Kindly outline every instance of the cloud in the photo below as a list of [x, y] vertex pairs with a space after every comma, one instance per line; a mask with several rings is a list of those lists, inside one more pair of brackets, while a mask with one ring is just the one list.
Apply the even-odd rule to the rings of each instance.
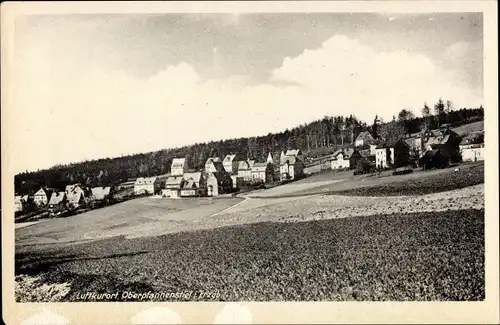
[[125, 72], [92, 62], [79, 61], [62, 56], [55, 57], [34, 42], [26, 55], [21, 56], [18, 67], [19, 83], [14, 97], [18, 118], [13, 124], [17, 136], [13, 139], [14, 165], [20, 170], [47, 167], [58, 163], [144, 152], [194, 143], [235, 137], [259, 135], [282, 130], [328, 115], [352, 114], [370, 122], [375, 114], [387, 119], [404, 107], [418, 113], [424, 101], [432, 103], [440, 97], [452, 100], [457, 107], [481, 105], [481, 99], [454, 72], [441, 69], [425, 56], [399, 52], [379, 52], [353, 39], [338, 35], [324, 42], [320, 49], [306, 50], [295, 58], [285, 58], [280, 68], [273, 70], [269, 83], [249, 84], [247, 77], [243, 75], [221, 80], [217, 79], [203, 80], [194, 68], [185, 62], [167, 67], [148, 79], [137, 79]]

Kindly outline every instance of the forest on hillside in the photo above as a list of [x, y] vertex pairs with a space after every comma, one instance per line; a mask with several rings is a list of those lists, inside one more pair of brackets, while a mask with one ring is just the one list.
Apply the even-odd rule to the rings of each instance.
[[434, 128], [446, 123], [457, 126], [477, 121], [484, 120], [484, 107], [455, 109], [452, 102], [439, 99], [431, 108], [425, 103], [422, 109], [422, 117], [416, 117], [412, 111], [403, 109], [389, 121], [382, 121], [377, 116], [369, 123], [358, 120], [355, 116], [326, 116], [321, 119], [277, 133], [270, 133], [264, 136], [213, 141], [206, 143], [199, 143], [178, 148], [112, 158], [107, 158], [55, 166], [48, 169], [21, 173], [15, 176], [15, 190], [18, 195], [32, 194], [42, 186], [62, 190], [68, 184], [79, 183], [91, 186], [104, 186], [116, 184], [131, 178], [168, 174], [172, 160], [176, 157], [186, 157], [189, 168], [196, 170], [202, 169], [207, 158], [216, 156], [222, 158], [227, 154], [239, 152], [258, 161], [265, 161], [267, 155], [270, 151], [275, 157], [283, 150], [300, 147], [306, 157], [314, 158], [320, 155], [354, 143], [356, 136], [362, 131], [369, 131], [376, 138], [387, 140], [402, 138], [405, 134], [419, 132], [423, 127]]

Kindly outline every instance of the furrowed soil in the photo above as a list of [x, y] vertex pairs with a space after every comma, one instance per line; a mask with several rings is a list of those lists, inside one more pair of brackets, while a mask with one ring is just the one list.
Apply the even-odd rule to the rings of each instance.
[[[139, 293], [153, 293], [191, 291], [219, 292], [218, 301], [265, 300], [415, 300], [419, 301], [442, 300], [460, 301], [469, 300], [484, 300], [484, 210], [466, 210], [371, 216], [306, 222], [280, 223], [266, 222], [207, 230], [170, 234], [156, 237], [127, 239], [121, 237], [34, 252], [18, 253], [16, 257], [16, 276], [30, 276], [37, 279], [37, 286], [59, 286], [57, 301], [78, 301], [78, 295], [86, 292], [109, 293], [129, 291]], [[16, 296], [18, 301], [25, 301], [29, 294], [18, 289]]]

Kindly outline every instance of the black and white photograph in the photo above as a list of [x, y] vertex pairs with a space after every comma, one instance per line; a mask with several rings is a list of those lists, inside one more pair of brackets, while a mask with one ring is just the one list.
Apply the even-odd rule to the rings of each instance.
[[485, 278], [485, 165], [498, 165], [498, 157], [487, 156], [487, 147], [498, 143], [485, 141], [486, 119], [493, 116], [485, 98], [484, 12], [409, 12], [257, 12], [30, 14], [15, 16], [10, 75], [15, 77], [9, 103], [16, 109], [8, 123], [13, 136], [7, 140], [13, 178], [1, 180], [13, 183], [13, 196], [3, 196], [4, 205], [12, 206], [14, 226], [14, 298], [16, 303], [172, 302], [484, 302], [488, 293]]

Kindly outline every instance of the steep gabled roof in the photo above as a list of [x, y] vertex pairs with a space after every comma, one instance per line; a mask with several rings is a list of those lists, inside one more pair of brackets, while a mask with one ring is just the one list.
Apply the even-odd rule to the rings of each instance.
[[353, 148], [344, 148], [336, 151], [332, 155], [332, 160], [336, 160], [341, 153], [345, 159], [350, 159], [353, 154], [357, 151]]
[[193, 180], [195, 183], [199, 183], [201, 179], [202, 175], [202, 173], [200, 172], [193, 172], [191, 173], [184, 173], [183, 177], [185, 181]]
[[259, 172], [266, 171], [268, 167], [269, 163], [265, 162], [267, 163], [255, 163], [252, 167], [252, 172]]
[[189, 189], [196, 188], [196, 183], [193, 179], [191, 179], [187, 181], [182, 185], [183, 190], [184, 189]]
[[291, 150], [287, 150], [287, 153], [286, 151], [285, 156], [297, 156], [301, 154], [301, 153], [300, 149], [289, 149]]
[[363, 131], [361, 132], [360, 132], [358, 136], [357, 136], [355, 141], [364, 140], [364, 141], [373, 140], [373, 138], [369, 131]]
[[91, 191], [92, 197], [97, 200], [102, 200], [109, 196], [111, 192], [111, 187], [95, 187], [91, 189]]
[[246, 161], [239, 161], [238, 166], [238, 171], [243, 171], [251, 169], [251, 167], [250, 167], [248, 162]]
[[223, 163], [229, 163], [233, 161], [235, 159], [236, 155], [237, 154], [228, 154], [230, 155], [226, 155], [226, 157], [224, 159]]
[[50, 193], [50, 191], [46, 188], [42, 188], [44, 187], [40, 188], [37, 192], [36, 191], [34, 195], [36, 196], [37, 195], [44, 195], [48, 196]]
[[166, 181], [166, 186], [171, 186], [175, 185], [176, 186], [180, 186], [182, 183], [184, 179], [183, 180], [183, 176], [170, 176]]
[[185, 164], [185, 158], [175, 158], [172, 160], [172, 164], [171, 168], [184, 168]]
[[210, 157], [212, 158], [208, 158], [205, 164], [208, 164], [216, 162], [221, 162], [221, 159], [218, 157]]
[[66, 197], [66, 193], [61, 191], [62, 192], [56, 192], [52, 193], [51, 197], [48, 204], [51, 205], [55, 205], [61, 203]]

